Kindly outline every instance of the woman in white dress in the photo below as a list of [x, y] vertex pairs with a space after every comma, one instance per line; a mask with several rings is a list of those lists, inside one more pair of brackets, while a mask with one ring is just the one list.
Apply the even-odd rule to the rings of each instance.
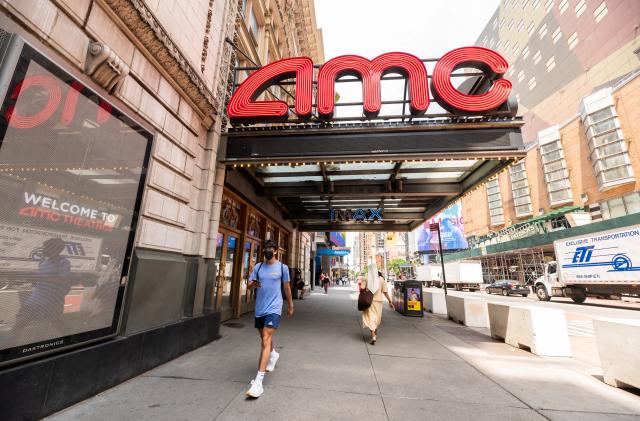
[[[371, 332], [371, 344], [374, 345], [377, 339], [377, 330], [382, 320], [383, 302], [383, 295], [387, 300], [391, 309], [394, 309], [392, 301], [389, 295], [386, 281], [380, 272], [378, 272], [380, 286], [374, 294], [373, 297], [372, 305], [362, 312], [363, 327], [368, 328]], [[360, 289], [363, 290], [367, 287], [367, 281], [363, 280], [360, 284]]]

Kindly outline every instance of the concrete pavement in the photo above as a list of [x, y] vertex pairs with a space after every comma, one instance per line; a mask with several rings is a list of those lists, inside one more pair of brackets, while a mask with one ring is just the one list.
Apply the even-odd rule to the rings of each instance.
[[80, 420], [323, 420], [531, 420], [640, 420], [640, 396], [605, 385], [599, 377], [599, 369], [577, 360], [568, 358], [542, 358], [493, 340], [478, 332], [456, 324], [441, 317], [428, 314], [423, 318], [406, 318], [385, 308], [378, 343], [374, 346], [367, 344], [368, 335], [360, 327], [360, 315], [355, 308], [356, 292], [351, 288], [333, 287], [328, 295], [313, 293], [303, 301], [296, 301], [296, 316], [283, 322], [274, 342], [282, 355], [276, 370], [266, 375], [264, 396], [256, 400], [247, 400], [244, 395], [250, 380], [255, 376], [259, 342], [250, 314], [223, 327], [221, 339], [50, 417], [57, 421]]

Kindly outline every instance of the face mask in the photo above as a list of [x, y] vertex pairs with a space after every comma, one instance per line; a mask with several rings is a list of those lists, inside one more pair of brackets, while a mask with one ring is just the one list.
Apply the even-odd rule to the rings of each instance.
[[266, 260], [271, 260], [273, 258], [274, 254], [274, 252], [272, 251], [265, 251], [264, 254], [264, 258], [265, 256]]

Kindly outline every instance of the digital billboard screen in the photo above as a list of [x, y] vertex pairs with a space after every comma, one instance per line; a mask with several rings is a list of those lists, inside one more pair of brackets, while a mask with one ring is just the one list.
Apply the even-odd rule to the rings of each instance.
[[422, 253], [436, 251], [439, 249], [437, 232], [431, 232], [429, 226], [432, 223], [439, 223], [442, 239], [442, 246], [443, 250], [456, 250], [468, 248], [468, 244], [464, 234], [464, 221], [461, 212], [461, 204], [458, 202], [441, 212], [433, 218], [425, 221], [421, 226], [416, 229], [417, 250]]
[[26, 44], [21, 44], [22, 51], [17, 63], [2, 62], [3, 73], [10, 75], [0, 114], [0, 267], [0, 363], [116, 333], [123, 293], [121, 280], [127, 269], [150, 148], [151, 134], [137, 125], [90, 89]]

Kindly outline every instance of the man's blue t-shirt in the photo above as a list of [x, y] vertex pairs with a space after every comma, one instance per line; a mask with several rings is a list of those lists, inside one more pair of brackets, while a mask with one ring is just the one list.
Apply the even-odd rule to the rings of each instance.
[[255, 317], [262, 317], [268, 314], [276, 314], [281, 315], [283, 302], [281, 290], [281, 282], [289, 282], [289, 271], [287, 266], [278, 261], [272, 265], [262, 262], [255, 265], [250, 277], [250, 281], [259, 280], [261, 287], [256, 289]]

